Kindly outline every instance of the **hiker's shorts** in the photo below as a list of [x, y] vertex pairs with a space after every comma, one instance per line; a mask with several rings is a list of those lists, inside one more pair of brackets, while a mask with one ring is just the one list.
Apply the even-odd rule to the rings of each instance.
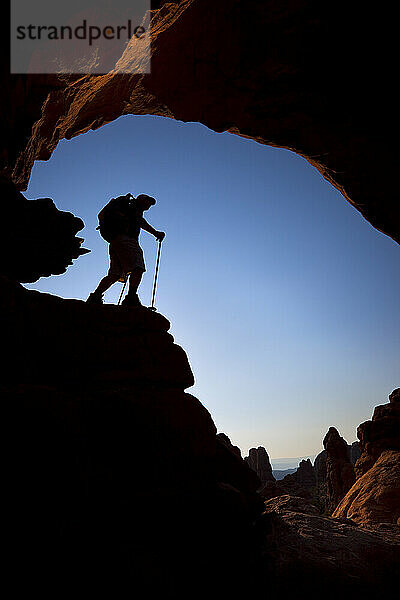
[[126, 235], [122, 234], [113, 239], [109, 246], [110, 267], [107, 274], [121, 279], [136, 269], [146, 270], [143, 254], [143, 252], [137, 240]]

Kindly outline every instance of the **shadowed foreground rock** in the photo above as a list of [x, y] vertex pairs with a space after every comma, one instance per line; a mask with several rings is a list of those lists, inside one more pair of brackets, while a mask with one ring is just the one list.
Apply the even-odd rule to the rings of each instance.
[[289, 494], [293, 496], [298, 496], [306, 499], [310, 501], [313, 499], [315, 491], [316, 481], [313, 467], [309, 458], [301, 461], [297, 470], [295, 473], [286, 475], [282, 480], [277, 482], [277, 486], [282, 494]]
[[212, 587], [215, 591], [257, 593], [257, 576], [251, 574], [255, 564], [260, 574], [252, 524], [264, 507], [255, 492], [260, 482], [240, 457], [217, 439], [215, 426], [210, 415], [197, 399], [184, 391], [194, 380], [185, 352], [173, 342], [166, 317], [148, 310], [88, 305], [81, 301], [63, 299], [32, 291], [4, 279], [0, 281], [3, 342], [8, 351], [2, 373], [2, 403], [7, 431], [5, 444], [8, 449], [6, 496], [8, 568], [16, 594], [40, 592], [41, 596], [58, 597], [78, 591], [92, 597], [107, 590], [109, 597], [121, 598], [123, 593], [141, 597], [188, 598], [188, 590], [205, 595]]
[[350, 521], [322, 517], [314, 514], [308, 503], [303, 505], [305, 499], [283, 496], [265, 502], [266, 511], [258, 521], [258, 527], [263, 532], [264, 548], [265, 579], [268, 584], [268, 590], [271, 598], [342, 598], [346, 600], [352, 597], [373, 598], [384, 598], [392, 595], [400, 574], [400, 538], [398, 526], [388, 526], [360, 528]]
[[328, 587], [342, 594], [372, 590], [376, 598], [389, 582], [397, 581], [398, 555], [398, 527], [367, 531], [341, 521], [320, 518], [304, 499], [282, 495], [265, 505], [257, 492], [261, 483], [225, 434], [218, 434], [209, 412], [186, 390], [194, 380], [185, 352], [173, 342], [167, 318], [143, 308], [131, 309], [111, 305], [95, 306], [28, 290], [3, 278], [0, 283], [2, 341], [7, 351], [2, 362], [1, 384], [6, 454], [4, 481], [6, 569], [16, 595], [25, 597], [38, 593], [44, 598], [87, 596], [166, 598], [176, 600], [214, 597], [276, 599], [306, 591]]
[[34, 200], [27, 200], [21, 193], [17, 191], [14, 184], [3, 177], [0, 177], [1, 214], [0, 233], [0, 275], [22, 282], [34, 282], [41, 276], [59, 275], [65, 272], [75, 259], [90, 251], [81, 247], [83, 239], [75, 236], [84, 226], [83, 221], [69, 212], [58, 210], [51, 198], [42, 198]]

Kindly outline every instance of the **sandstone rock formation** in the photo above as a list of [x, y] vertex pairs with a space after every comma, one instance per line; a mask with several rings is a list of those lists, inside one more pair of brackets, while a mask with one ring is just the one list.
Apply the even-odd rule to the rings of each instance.
[[389, 403], [382, 405], [376, 407], [371, 421], [367, 421], [361, 424], [357, 430], [357, 435], [360, 441], [361, 455], [355, 465], [355, 469], [357, 477], [361, 476], [371, 468], [384, 450], [395, 450], [400, 451], [400, 388], [396, 388], [389, 396]]
[[84, 224], [82, 220], [68, 212], [59, 211], [50, 198], [44, 198], [28, 201], [21, 193], [17, 191], [12, 183], [4, 177], [0, 177], [0, 190], [2, 201], [2, 216], [0, 230], [0, 274], [12, 279], [22, 282], [34, 282], [41, 276], [48, 276], [64, 273], [73, 260], [90, 251], [81, 247], [83, 239], [76, 236], [77, 232], [84, 228]]
[[307, 514], [318, 514], [318, 509], [307, 500], [305, 498], [288, 494], [282, 494], [282, 495], [269, 499], [264, 502], [265, 508], [265, 512], [269, 513], [272, 512], [279, 512], [287, 510]]
[[325, 514], [326, 510], [327, 498], [327, 487], [326, 476], [327, 478], [326, 459], [327, 454], [326, 450], [322, 450], [316, 457], [314, 463], [314, 470], [316, 482], [316, 496], [318, 499], [318, 503], [320, 507], [321, 514]]
[[94, 306], [33, 291], [1, 278], [0, 293], [3, 344], [8, 351], [2, 363], [1, 393], [6, 430], [5, 443], [9, 451], [3, 499], [7, 516], [8, 571], [16, 594], [39, 589], [43, 598], [75, 594], [77, 589], [84, 595], [105, 593], [121, 597], [129, 590], [146, 590], [149, 597], [187, 598], [187, 591], [196, 581], [196, 591], [204, 595], [212, 588], [219, 591], [251, 590], [257, 580], [251, 572], [258, 559], [252, 524], [264, 507], [255, 491], [261, 482], [223, 436], [216, 437], [216, 428], [206, 408], [185, 390], [194, 380], [185, 352], [173, 342], [167, 318], [144, 308], [132, 309], [110, 305]]
[[261, 487], [261, 482], [257, 475], [248, 465], [246, 461], [242, 459], [240, 449], [232, 444], [229, 437], [222, 433], [216, 435], [216, 456], [217, 470], [216, 474], [218, 481], [229, 482], [236, 490], [240, 490], [242, 501], [246, 506], [250, 513], [255, 514], [261, 511], [263, 504], [262, 499], [255, 492]]
[[249, 451], [249, 456], [244, 459], [252, 470], [257, 473], [260, 480], [262, 487], [269, 482], [275, 482], [275, 479], [272, 473], [272, 468], [268, 454], [265, 448], [261, 446], [257, 448], [251, 448]]
[[[336, 4], [334, 12], [329, 5], [302, 0], [279, 6], [274, 2], [246, 1], [182, 0], [178, 2], [154, 2], [152, 25], [152, 63], [150, 75], [122, 75], [115, 73], [97, 76], [73, 77], [8, 75], [8, 58], [5, 53], [2, 69], [4, 76], [2, 114], [6, 116], [3, 127], [5, 143], [1, 151], [1, 170], [12, 177], [20, 189], [25, 189], [34, 160], [47, 160], [59, 141], [98, 127], [126, 114], [154, 114], [185, 121], [197, 121], [218, 132], [227, 131], [267, 144], [290, 149], [305, 157], [378, 229], [399, 240], [399, 210], [392, 193], [397, 187], [395, 172], [396, 141], [391, 134], [393, 123], [397, 117], [393, 75], [395, 64], [395, 21], [386, 12], [364, 7], [362, 12], [346, 3]], [[372, 33], [384, 32], [380, 44], [371, 44]], [[129, 46], [122, 60], [127, 64], [131, 59]], [[347, 44], [337, 43], [344, 38]], [[370, 68], [379, 63], [379, 69]]]
[[257, 525], [260, 535], [265, 567], [265, 580], [268, 590], [268, 598], [294, 598], [303, 597], [315, 599], [323, 597], [328, 599], [360, 597], [369, 599], [390, 597], [396, 588], [400, 569], [400, 539], [399, 530], [396, 525], [372, 526], [360, 528], [349, 520], [328, 518], [312, 514], [308, 504], [303, 504], [302, 499], [283, 496], [265, 503], [266, 511], [258, 520]]
[[301, 461], [298, 468], [295, 473], [286, 475], [283, 479], [277, 482], [276, 486], [278, 491], [276, 495], [283, 494], [302, 498], [311, 503], [315, 501], [315, 492], [316, 482], [314, 469], [309, 458]]
[[[329, 512], [330, 500], [328, 499], [327, 482], [327, 451], [323, 449], [316, 457], [314, 463], [314, 470], [316, 482], [315, 498], [322, 513]], [[359, 442], [355, 441], [351, 445], [347, 444], [347, 452], [348, 458], [353, 467], [360, 456], [361, 452]]]
[[2, 363], [4, 371], [1, 383], [5, 385], [11, 383], [49, 385], [75, 385], [82, 389], [103, 389], [108, 386], [141, 385], [183, 390], [193, 385], [194, 379], [185, 352], [174, 343], [168, 331], [170, 324], [166, 318], [143, 307], [135, 311], [113, 305], [93, 306], [78, 300], [65, 300], [51, 295], [28, 290], [1, 277], [1, 311], [3, 342], [9, 350]]
[[389, 403], [375, 408], [372, 420], [361, 424], [358, 428], [357, 433], [360, 440], [361, 454], [355, 465], [357, 480], [339, 504], [333, 514], [339, 516], [348, 516], [359, 523], [365, 524], [376, 523], [399, 523], [400, 507], [400, 388], [396, 388], [389, 396]]
[[272, 471], [272, 467], [270, 463], [269, 457], [264, 447], [261, 446], [257, 448], [251, 448], [249, 451], [249, 456], [244, 458], [245, 460], [251, 470], [258, 474], [260, 485], [258, 489], [260, 496], [264, 499], [272, 498], [281, 494]]
[[349, 456], [348, 444], [339, 434], [335, 427], [330, 427], [323, 441], [324, 447], [326, 451], [326, 507], [328, 511], [332, 512], [340, 501], [351, 487], [355, 480], [355, 476], [354, 469]]
[[279, 480], [275, 480], [267, 452], [262, 446], [250, 449], [249, 454], [245, 459], [253, 471], [257, 473], [262, 485], [258, 490], [263, 499], [268, 499], [275, 498], [284, 495], [298, 496], [308, 500], [314, 499], [316, 482], [314, 470], [310, 460], [302, 460], [294, 473], [290, 473]]
[[361, 449], [360, 444], [357, 440], [350, 445], [348, 445], [349, 457], [351, 463], [354, 467], [361, 454]]
[[357, 523], [363, 524], [378, 523], [398, 523], [400, 516], [400, 451], [384, 450], [372, 467], [361, 476], [357, 480], [333, 512], [332, 517], [348, 518]]
[[301, 486], [310, 487], [315, 486], [315, 476], [313, 467], [310, 459], [302, 460], [301, 461], [297, 470], [294, 474], [289, 474], [281, 481], [287, 483], [292, 481]]
[[[6, 468], [7, 571], [15, 595], [50, 597], [105, 594], [116, 598], [145, 588], [147, 597], [181, 598], [214, 596], [261, 598], [267, 581], [267, 596], [283, 597], [287, 588], [298, 593], [303, 583], [308, 592], [315, 586], [353, 590], [356, 596], [371, 588], [376, 597], [393, 585], [399, 546], [390, 529], [371, 531], [283, 508], [285, 501], [257, 521], [261, 506], [255, 491], [260, 484], [225, 437], [219, 437], [208, 411], [186, 390], [194, 381], [186, 355], [173, 341], [166, 318], [141, 309], [131, 311], [110, 306], [98, 307], [28, 291], [4, 278], [0, 282], [3, 356], [1, 381], [5, 428]], [[399, 210], [392, 193], [397, 187], [395, 161], [397, 142], [391, 128], [397, 115], [396, 94], [392, 92], [396, 37], [387, 30], [398, 23], [373, 7], [334, 6], [302, 0], [285, 3], [182, 0], [154, 3], [151, 75], [70, 77], [10, 75], [7, 51], [1, 55], [2, 86], [0, 168], [7, 179], [2, 190], [6, 220], [19, 226], [0, 235], [3, 244], [1, 274], [18, 281], [34, 281], [37, 277], [61, 272], [82, 253], [79, 218], [56, 211], [49, 199], [27, 202], [16, 190], [26, 189], [34, 159], [48, 160], [57, 143], [128, 114], [149, 114], [202, 123], [216, 131], [228, 131], [270, 145], [287, 148], [305, 157], [377, 228], [399, 241]], [[359, 469], [370, 468], [387, 447], [398, 413], [394, 407], [383, 409], [360, 433], [363, 453]], [[371, 43], [380, 28], [386, 33], [380, 44]], [[130, 61], [129, 48], [123, 60]]]

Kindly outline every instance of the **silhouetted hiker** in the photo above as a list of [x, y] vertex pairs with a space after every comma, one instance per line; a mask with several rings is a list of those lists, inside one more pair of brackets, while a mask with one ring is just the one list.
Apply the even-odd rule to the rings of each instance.
[[143, 213], [156, 203], [155, 199], [145, 194], [138, 195], [136, 199], [130, 193], [111, 200], [100, 212], [98, 216], [100, 224], [98, 228], [102, 236], [109, 244], [110, 265], [107, 275], [102, 279], [94, 292], [90, 294], [86, 302], [99, 304], [103, 303], [103, 294], [117, 281], [125, 281], [129, 276], [129, 290], [122, 304], [129, 306], [140, 306], [141, 304], [137, 294], [137, 290], [142, 278], [145, 268], [143, 253], [138, 241], [141, 228], [152, 234], [159, 240], [164, 240], [165, 233], [154, 229], [143, 217]]

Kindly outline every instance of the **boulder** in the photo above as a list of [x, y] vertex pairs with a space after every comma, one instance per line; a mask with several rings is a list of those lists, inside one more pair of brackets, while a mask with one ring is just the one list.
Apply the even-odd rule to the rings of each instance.
[[3, 475], [4, 491], [2, 499], [7, 520], [2, 537], [7, 550], [5, 569], [15, 594], [23, 597], [39, 589], [42, 598], [71, 596], [76, 594], [124, 597], [127, 590], [146, 590], [149, 597], [187, 598], [188, 591], [196, 581], [196, 592], [205, 597], [210, 589], [231, 595], [240, 590], [258, 594], [261, 572], [252, 573], [259, 554], [252, 522], [265, 508], [255, 490], [261, 483], [225, 436], [218, 436], [211, 416], [199, 400], [185, 391], [195, 381], [186, 355], [169, 334], [169, 320], [145, 308], [128, 308], [109, 305], [97, 306], [24, 289], [20, 284], [1, 278], [0, 292], [3, 344], [8, 349], [2, 364], [1, 390], [7, 457]]
[[[314, 462], [314, 470], [316, 481], [316, 489], [314, 501], [317, 503], [320, 508], [321, 513], [325, 514], [328, 513], [332, 510], [332, 504], [329, 498], [328, 500], [327, 481], [327, 451], [324, 450], [318, 454]], [[351, 445], [347, 444], [347, 453], [350, 463], [354, 466], [361, 453], [359, 442], [355, 441]]]
[[302, 497], [293, 496], [288, 494], [284, 494], [265, 501], [264, 504], [266, 513], [274, 512], [281, 513], [279, 512], [292, 511], [307, 514], [313, 514], [315, 515], [319, 513], [318, 508]]
[[257, 474], [260, 480], [262, 487], [269, 482], [276, 482], [272, 472], [272, 468], [268, 454], [264, 447], [261, 446], [257, 448], [251, 448], [249, 451], [249, 456], [244, 459], [252, 470]]
[[371, 468], [384, 450], [393, 450], [400, 451], [400, 388], [396, 388], [389, 396], [389, 403], [382, 405], [376, 407], [371, 420], [363, 423], [357, 428], [357, 435], [360, 441], [361, 455], [355, 465], [356, 476], [360, 477]]
[[27, 289], [4, 278], [0, 278], [0, 317], [2, 321], [3, 342], [9, 349], [3, 361], [2, 384], [27, 383], [42, 385], [72, 386], [76, 389], [87, 388], [91, 390], [116, 386], [149, 386], [183, 390], [193, 385], [194, 379], [186, 354], [169, 333], [170, 323], [165, 317], [144, 307], [134, 309], [113, 305], [91, 305], [79, 300], [69, 300]]
[[337, 519], [311, 514], [307, 506], [302, 505], [300, 499], [283, 497], [265, 502], [265, 512], [256, 522], [263, 557], [265, 585], [267, 590], [266, 597], [274, 599], [287, 598], [311, 598], [316, 600], [322, 597], [330, 599], [359, 597], [370, 599], [391, 597], [397, 586], [400, 569], [400, 538], [398, 525], [387, 525], [359, 527], [354, 522], [344, 519]]
[[51, 198], [41, 198], [34, 200], [28, 200], [18, 191], [13, 183], [4, 177], [0, 177], [0, 192], [2, 200], [2, 216], [0, 226], [0, 275], [21, 282], [34, 282], [40, 277], [63, 274], [74, 260], [90, 251], [81, 246], [84, 240], [76, 235], [84, 226], [83, 221], [69, 212], [58, 210]]
[[263, 507], [262, 499], [256, 492], [261, 486], [261, 482], [256, 473], [249, 466], [246, 460], [242, 459], [240, 449], [232, 444], [228, 436], [223, 433], [218, 433], [216, 437], [216, 443], [217, 477], [218, 481], [228, 484], [240, 493], [243, 502], [251, 516], [258, 514]]
[[309, 502], [313, 501], [315, 494], [316, 481], [313, 467], [309, 458], [301, 461], [298, 468], [295, 473], [286, 475], [283, 479], [277, 482], [278, 493], [276, 495], [281, 494], [301, 497]]
[[357, 523], [363, 524], [378, 523], [388, 523], [397, 524], [400, 517], [400, 451], [387, 450], [382, 452], [372, 467], [360, 477], [356, 481], [339, 504], [333, 513], [333, 517], [347, 518]]
[[348, 445], [344, 439], [339, 434], [335, 427], [330, 427], [323, 441], [324, 447], [326, 451], [326, 509], [331, 512], [335, 509], [337, 505], [351, 487], [355, 479], [354, 469], [350, 459]]

